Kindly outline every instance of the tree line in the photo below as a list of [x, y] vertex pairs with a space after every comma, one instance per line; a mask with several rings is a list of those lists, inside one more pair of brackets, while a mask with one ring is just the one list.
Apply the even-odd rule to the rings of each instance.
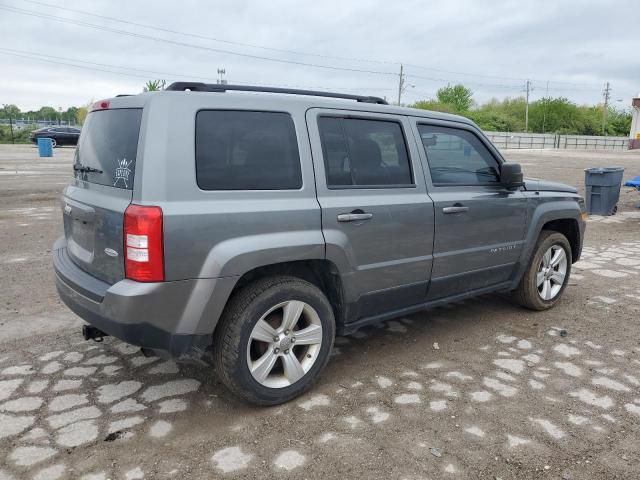
[[[529, 103], [529, 114], [528, 131], [534, 133], [550, 133], [588, 135], [628, 136], [631, 124], [631, 112], [622, 111], [609, 106], [605, 112], [603, 105], [578, 105], [563, 97], [545, 97]], [[473, 92], [462, 84], [439, 88], [434, 99], [419, 100], [409, 107], [458, 114], [466, 117], [478, 124], [484, 131], [525, 132], [525, 119], [526, 101], [524, 97], [494, 99], [479, 105], [473, 100]], [[61, 123], [67, 125], [82, 125], [88, 112], [89, 105], [77, 107], [73, 106], [63, 111], [45, 105], [38, 110], [22, 111], [15, 105], [4, 105], [0, 112], [0, 120], [29, 125], [22, 128], [14, 128], [13, 136], [16, 143], [27, 143], [30, 132], [36, 128], [37, 122]], [[164, 80], [153, 80], [145, 83], [143, 91], [162, 90], [165, 86]], [[12, 142], [9, 124], [1, 124], [0, 129], [0, 143]]]
[[[545, 97], [529, 103], [529, 114], [528, 131], [534, 133], [556, 133], [560, 134], [629, 136], [631, 124], [631, 113], [608, 106], [606, 113], [603, 105], [578, 105], [563, 97]], [[462, 85], [449, 85], [438, 90], [435, 99], [421, 100], [409, 106], [416, 108], [458, 114], [466, 117], [478, 124], [480, 128], [486, 131], [515, 132], [525, 132], [526, 99], [522, 97], [494, 99], [479, 105], [473, 99], [473, 91]]]
[[88, 111], [87, 106], [74, 107], [70, 107], [65, 110], [57, 110], [53, 107], [49, 106], [44, 106], [37, 110], [22, 111], [15, 105], [4, 105], [0, 112], [0, 118], [4, 120], [12, 119], [14, 123], [33, 122], [31, 123], [44, 122], [52, 122], [70, 125], [82, 125]]
[[32, 131], [43, 126], [60, 124], [65, 125], [80, 126], [83, 124], [88, 112], [88, 106], [70, 107], [65, 110], [57, 110], [50, 106], [44, 106], [37, 110], [21, 111], [16, 105], [6, 104], [0, 110], [0, 143], [29, 143], [29, 136]]

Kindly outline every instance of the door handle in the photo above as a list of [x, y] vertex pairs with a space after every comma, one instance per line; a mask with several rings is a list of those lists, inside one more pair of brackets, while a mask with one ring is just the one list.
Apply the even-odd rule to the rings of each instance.
[[469, 207], [464, 206], [460, 205], [456, 205], [454, 206], [448, 207], [444, 207], [442, 210], [444, 214], [450, 214], [463, 213], [468, 211]]
[[373, 213], [350, 213], [346, 214], [339, 214], [337, 217], [338, 222], [351, 222], [368, 220], [373, 217]]

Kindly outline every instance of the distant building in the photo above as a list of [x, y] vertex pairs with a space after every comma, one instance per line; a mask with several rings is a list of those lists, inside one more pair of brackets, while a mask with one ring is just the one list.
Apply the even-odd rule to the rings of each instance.
[[630, 140], [629, 149], [640, 149], [640, 94], [632, 100], [632, 120], [630, 134]]

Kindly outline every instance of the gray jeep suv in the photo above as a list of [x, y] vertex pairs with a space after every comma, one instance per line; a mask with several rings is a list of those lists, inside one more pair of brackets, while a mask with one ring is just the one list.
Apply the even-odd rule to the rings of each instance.
[[558, 301], [568, 281], [572, 263], [579, 259], [585, 225], [583, 200], [572, 187], [540, 180], [523, 180], [519, 164], [507, 163], [474, 123], [461, 117], [388, 105], [380, 98], [307, 91], [177, 82], [164, 91], [98, 101], [88, 115], [75, 154], [73, 179], [62, 197], [65, 236], [57, 241], [53, 251], [58, 293], [67, 306], [90, 324], [84, 327], [85, 339], [112, 335], [142, 348], [186, 360], [210, 358], [224, 383], [244, 400], [263, 405], [282, 403], [306, 391], [328, 361], [335, 335], [353, 332], [359, 327], [455, 300], [494, 291], [512, 292], [519, 303], [536, 311], [550, 308]]

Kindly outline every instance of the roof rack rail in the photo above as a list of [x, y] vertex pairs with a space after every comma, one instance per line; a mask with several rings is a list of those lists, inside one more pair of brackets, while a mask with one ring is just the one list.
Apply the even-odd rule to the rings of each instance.
[[387, 101], [382, 98], [373, 96], [365, 96], [327, 92], [309, 90], [243, 85], [219, 84], [210, 84], [198, 82], [174, 82], [165, 89], [171, 91], [215, 92], [236, 91], [255, 92], [276, 93], [300, 95], [356, 100], [357, 102], [387, 105]]

